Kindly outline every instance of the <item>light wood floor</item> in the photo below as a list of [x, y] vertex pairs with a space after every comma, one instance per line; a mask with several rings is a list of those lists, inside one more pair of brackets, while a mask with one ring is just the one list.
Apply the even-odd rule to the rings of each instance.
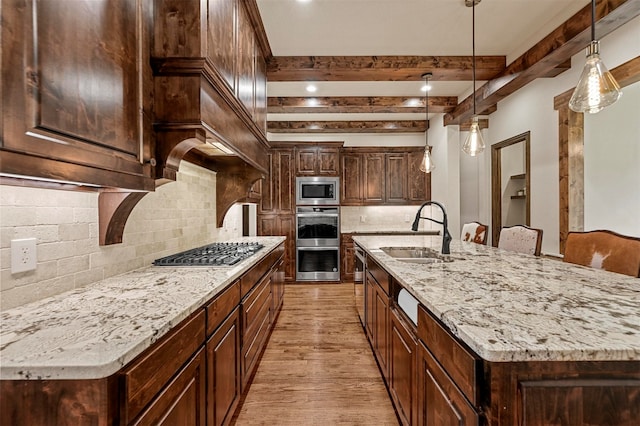
[[398, 425], [398, 421], [371, 350], [359, 321], [354, 302], [353, 284], [305, 285], [286, 286], [284, 305], [249, 391], [237, 419], [236, 425]]

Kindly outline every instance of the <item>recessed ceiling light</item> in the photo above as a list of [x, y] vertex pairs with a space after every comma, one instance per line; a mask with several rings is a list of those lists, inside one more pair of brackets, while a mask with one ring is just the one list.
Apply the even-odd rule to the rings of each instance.
[[430, 91], [432, 88], [432, 86], [427, 84], [423, 86], [422, 85], [421, 91], [424, 92]]
[[297, 0], [297, 2], [302, 3], [307, 3], [312, 1], [310, 0]]
[[306, 86], [306, 91], [312, 93], [317, 91], [317, 87], [315, 85], [311, 84], [310, 84]]

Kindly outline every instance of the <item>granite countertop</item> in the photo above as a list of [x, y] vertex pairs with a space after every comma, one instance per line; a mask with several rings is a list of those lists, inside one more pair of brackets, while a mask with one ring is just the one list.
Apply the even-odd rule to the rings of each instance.
[[262, 259], [283, 241], [285, 237], [244, 237], [233, 241], [258, 241], [265, 246], [255, 254], [231, 267], [173, 267], [151, 266], [101, 281], [88, 286], [0, 313], [0, 379], [93, 379], [107, 377], [116, 372], [184, 319], [194, 312]]
[[570, 264], [560, 261], [515, 253], [481, 245], [454, 240], [451, 244], [451, 263], [426, 264], [406, 263], [392, 258], [378, 248], [388, 246], [412, 246], [429, 247], [439, 252], [441, 247], [441, 237], [354, 236], [354, 241], [360, 245], [431, 312], [445, 324], [453, 334], [464, 342], [483, 359], [494, 362], [547, 360], [554, 361], [601, 361], [640, 360], [640, 279]]

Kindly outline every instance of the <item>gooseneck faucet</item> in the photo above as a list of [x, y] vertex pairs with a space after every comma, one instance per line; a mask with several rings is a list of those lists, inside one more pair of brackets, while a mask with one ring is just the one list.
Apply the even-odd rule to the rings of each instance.
[[[441, 225], [443, 226], [442, 254], [450, 254], [450, 243], [452, 238], [448, 230], [448, 226], [447, 215], [444, 206], [440, 203], [436, 201], [427, 201], [421, 205], [416, 214], [414, 221], [412, 225], [412, 231], [418, 231], [419, 219], [425, 219]], [[428, 217], [421, 216], [421, 212], [424, 207], [430, 205], [435, 205], [439, 207], [442, 211], [443, 216], [443, 220], [439, 221]]]

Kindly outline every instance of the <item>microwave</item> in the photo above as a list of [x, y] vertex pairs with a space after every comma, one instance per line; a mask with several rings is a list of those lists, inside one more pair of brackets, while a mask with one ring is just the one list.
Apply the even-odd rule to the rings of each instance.
[[338, 177], [296, 177], [296, 205], [339, 205], [339, 198], [340, 189]]

